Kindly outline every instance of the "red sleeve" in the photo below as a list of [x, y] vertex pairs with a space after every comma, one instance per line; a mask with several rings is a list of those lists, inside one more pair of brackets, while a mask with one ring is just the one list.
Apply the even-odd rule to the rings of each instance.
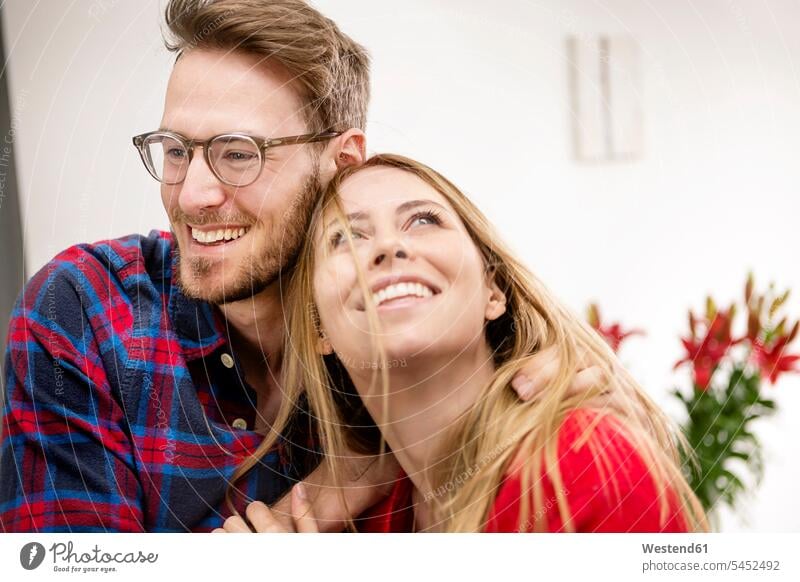
[[[569, 414], [559, 432], [558, 451], [563, 490], [572, 518], [572, 527], [575, 532], [688, 532], [673, 490], [668, 487], [664, 493], [669, 501], [667, 514], [661, 519], [661, 501], [654, 481], [645, 463], [632, 444], [620, 431], [620, 423], [608, 415], [603, 417], [594, 428], [588, 439], [581, 439], [585, 429], [597, 413], [587, 410], [578, 410]], [[508, 532], [533, 531], [533, 520], [538, 516], [544, 519], [546, 532], [566, 531], [557, 505], [554, 484], [545, 476], [542, 482], [542, 508], [533, 508], [533, 493], [529, 491], [531, 518], [520, 524], [521, 494], [521, 482], [519, 473], [512, 473], [501, 485], [485, 529], [488, 532]], [[595, 462], [594, 451], [604, 451], [608, 460], [606, 464]]]

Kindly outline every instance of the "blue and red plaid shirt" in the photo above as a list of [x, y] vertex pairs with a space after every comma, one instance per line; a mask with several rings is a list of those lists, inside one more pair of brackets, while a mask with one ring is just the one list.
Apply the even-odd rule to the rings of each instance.
[[[168, 233], [153, 231], [148, 237], [132, 236], [90, 245], [76, 245], [58, 255], [29, 281], [15, 306], [9, 328], [0, 455], [0, 531], [207, 531], [220, 526], [229, 514], [223, 500], [234, 469], [253, 452], [264, 437], [250, 430], [255, 422], [256, 394], [248, 385], [229, 345], [221, 315], [213, 306], [185, 297], [173, 280], [173, 241]], [[238, 485], [250, 498], [272, 503], [314, 466], [307, 416], [295, 420], [292, 431]], [[247, 501], [237, 495], [237, 508], [242, 512]]]

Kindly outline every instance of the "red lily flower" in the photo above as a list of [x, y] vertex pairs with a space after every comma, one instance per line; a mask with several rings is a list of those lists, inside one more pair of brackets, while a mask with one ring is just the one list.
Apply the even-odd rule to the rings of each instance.
[[622, 342], [632, 335], [645, 335], [643, 331], [637, 329], [624, 331], [620, 323], [616, 323], [608, 325], [603, 325], [601, 321], [599, 309], [596, 304], [591, 304], [589, 307], [588, 319], [590, 326], [598, 332], [609, 345], [614, 352], [618, 352]]
[[800, 373], [800, 367], [796, 367], [800, 361], [800, 355], [792, 354], [785, 354], [784, 351], [796, 334], [797, 325], [796, 324], [794, 334], [779, 337], [769, 348], [759, 341], [753, 343], [752, 359], [759, 368], [762, 375], [767, 378], [773, 386], [781, 374], [786, 373]]
[[696, 334], [696, 327], [699, 322], [690, 311], [690, 316], [691, 337], [680, 339], [686, 351], [686, 356], [675, 364], [675, 369], [686, 363], [692, 362], [695, 382], [700, 389], [706, 390], [709, 386], [712, 375], [731, 347], [741, 342], [742, 338], [734, 340], [731, 335], [731, 327], [734, 311], [732, 306], [728, 311], [715, 313], [711, 322], [705, 321], [706, 332], [701, 341]]

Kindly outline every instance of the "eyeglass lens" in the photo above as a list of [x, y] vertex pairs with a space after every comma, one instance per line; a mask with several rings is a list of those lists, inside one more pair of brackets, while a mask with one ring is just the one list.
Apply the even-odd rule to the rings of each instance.
[[[259, 175], [261, 168], [261, 151], [253, 140], [236, 136], [220, 136], [210, 142], [207, 158], [218, 177], [229, 184], [243, 186], [252, 183]], [[171, 136], [159, 134], [148, 136], [143, 145], [146, 159], [150, 170], [158, 180], [168, 184], [177, 184], [185, 179], [189, 164], [189, 154], [183, 143]]]

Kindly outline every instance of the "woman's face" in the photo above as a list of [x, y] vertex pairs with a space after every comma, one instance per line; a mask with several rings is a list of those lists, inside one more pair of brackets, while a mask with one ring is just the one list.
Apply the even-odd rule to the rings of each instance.
[[460, 219], [446, 199], [433, 188], [409, 172], [390, 167], [373, 167], [357, 172], [341, 184], [339, 197], [353, 233], [354, 257], [335, 209], [331, 207], [315, 230], [314, 296], [326, 340], [323, 349], [334, 350], [350, 371], [374, 368], [372, 342], [365, 306], [366, 299], [357, 278], [356, 260], [363, 271], [380, 323], [389, 366], [406, 366], [419, 356], [455, 356], [473, 347], [485, 348], [484, 323], [501, 315], [506, 301], [487, 275], [483, 259]]

